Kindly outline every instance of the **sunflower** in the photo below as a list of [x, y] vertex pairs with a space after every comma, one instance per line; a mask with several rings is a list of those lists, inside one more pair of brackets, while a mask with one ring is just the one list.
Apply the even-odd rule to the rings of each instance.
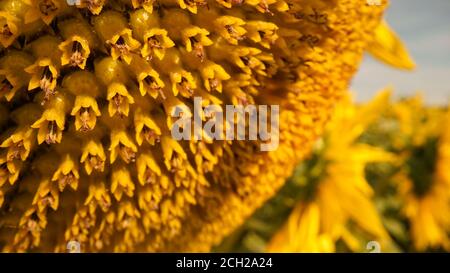
[[295, 206], [284, 227], [274, 235], [267, 248], [268, 251], [283, 252], [331, 252], [336, 250], [336, 243], [341, 239], [351, 251], [360, 251], [366, 246], [354, 236], [356, 230], [363, 231], [368, 239], [386, 243], [390, 239], [384, 228], [372, 199], [374, 192], [366, 180], [364, 171], [367, 163], [372, 162], [386, 162], [394, 160], [394, 156], [381, 149], [357, 142], [358, 138], [364, 131], [388, 105], [389, 91], [383, 91], [372, 102], [360, 107], [352, 106], [350, 98], [339, 104], [334, 113], [333, 118], [328, 126], [321, 146], [315, 152], [319, 158], [307, 173], [304, 197]]
[[398, 119], [401, 128], [400, 134], [405, 141], [397, 144], [397, 150], [402, 154], [402, 169], [392, 178], [398, 184], [398, 192], [402, 200], [402, 212], [410, 222], [410, 234], [415, 250], [422, 251], [442, 248], [448, 251], [450, 247], [449, 233], [450, 229], [450, 179], [449, 175], [450, 145], [450, 113], [445, 114], [442, 109], [425, 108], [419, 96], [393, 105], [394, 114]]
[[[65, 251], [68, 241], [79, 241], [84, 251], [205, 251], [240, 224], [281, 186], [299, 161], [307, 154], [329, 118], [334, 105], [343, 95], [375, 28], [379, 23], [386, 1], [380, 6], [369, 6], [355, 0], [327, 0], [185, 1], [83, 0], [70, 3], [64, 0], [5, 0], [0, 2], [0, 44], [0, 111], [8, 113], [6, 118], [0, 117], [2, 128], [0, 159], [0, 245], [4, 251]], [[175, 141], [170, 134], [174, 121], [170, 114], [177, 105], [193, 111], [193, 97], [201, 96], [205, 104], [280, 105], [280, 147], [274, 152], [261, 152], [257, 141], [213, 141], [207, 140]]]
[[377, 203], [382, 213], [383, 221], [392, 237], [403, 251], [419, 251], [448, 249], [448, 215], [449, 211], [448, 168], [448, 114], [444, 108], [439, 107], [425, 106], [420, 95], [404, 99], [390, 105], [388, 109], [361, 137], [361, 142], [385, 149], [397, 155], [396, 161], [385, 164], [373, 164], [367, 167], [367, 179], [375, 186]]
[[[281, 251], [328, 252], [343, 250], [361, 251], [370, 238], [382, 242], [384, 250], [397, 251], [398, 247], [390, 238], [382, 223], [386, 219], [380, 217], [373, 199], [374, 192], [366, 180], [367, 172], [373, 163], [391, 164], [397, 161], [396, 157], [384, 150], [400, 140], [384, 134], [385, 141], [382, 148], [376, 148], [379, 143], [368, 144], [374, 136], [366, 133], [374, 123], [378, 124], [388, 106], [388, 89], [370, 104], [362, 108], [351, 105], [349, 98], [338, 107], [324, 139], [330, 147], [326, 148], [322, 139], [310, 158], [296, 169], [294, 175], [278, 193], [252, 216], [248, 221], [233, 234], [227, 238], [214, 250], [223, 251]], [[411, 70], [415, 65], [406, 48], [386, 22], [383, 22], [376, 27], [374, 36], [369, 45], [368, 50], [378, 60], [397, 68]], [[346, 180], [354, 181], [350, 188]], [[330, 205], [329, 200], [334, 200], [333, 204], [339, 205]], [[349, 122], [352, 117], [356, 122]], [[283, 228], [283, 221], [288, 218]], [[340, 133], [345, 131], [347, 135]]]

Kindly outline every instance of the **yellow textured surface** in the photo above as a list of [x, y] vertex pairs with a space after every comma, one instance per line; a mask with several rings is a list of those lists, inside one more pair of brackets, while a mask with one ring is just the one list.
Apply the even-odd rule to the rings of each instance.
[[[311, 144], [321, 133], [335, 103], [342, 95], [355, 71], [373, 30], [379, 23], [384, 6], [370, 6], [358, 0], [291, 0], [214, 1], [194, 0], [127, 1], [80, 0], [78, 7], [61, 0], [5, 0], [0, 3], [0, 44], [2, 48], [0, 62], [0, 123], [4, 128], [0, 156], [0, 244], [4, 251], [66, 251], [67, 241], [79, 240], [83, 251], [206, 251], [236, 227], [280, 187], [298, 162], [309, 152]], [[274, 152], [259, 152], [259, 143], [246, 141], [175, 141], [169, 133], [173, 120], [167, 115], [176, 105], [183, 104], [192, 109], [193, 96], [201, 96], [206, 104], [280, 104], [280, 147]]]

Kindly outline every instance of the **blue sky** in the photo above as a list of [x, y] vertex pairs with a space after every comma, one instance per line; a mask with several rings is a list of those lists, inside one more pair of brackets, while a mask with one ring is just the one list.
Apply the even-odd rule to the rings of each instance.
[[393, 85], [395, 92], [395, 96], [400, 97], [410, 95], [421, 92], [428, 104], [439, 105], [450, 103], [450, 0], [392, 0], [386, 15], [387, 20], [400, 36], [407, 46], [417, 65], [416, 69], [411, 72], [407, 72], [396, 70], [378, 62], [366, 54], [360, 70], [353, 81], [351, 88], [355, 94], [357, 101], [366, 101], [373, 97], [377, 91], [388, 85]]

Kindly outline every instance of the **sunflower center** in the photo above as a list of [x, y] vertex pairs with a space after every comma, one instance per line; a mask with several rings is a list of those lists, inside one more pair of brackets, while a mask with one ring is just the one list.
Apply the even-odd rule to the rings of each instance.
[[323, 13], [319, 13], [316, 9], [313, 9], [313, 13], [308, 15], [307, 17], [308, 21], [312, 22], [313, 23], [321, 25], [325, 24], [325, 26], [328, 22], [328, 14]]
[[245, 66], [249, 66], [250, 62], [250, 59], [249, 58], [245, 56], [241, 56], [240, 58], [245, 65]]
[[147, 168], [145, 172], [145, 180], [146, 184], [152, 184], [156, 183], [157, 179], [156, 175], [151, 169]]
[[313, 35], [303, 35], [300, 39], [301, 42], [305, 42], [312, 48], [313, 48], [317, 45], [320, 40], [319, 38]]
[[218, 82], [220, 81], [214, 78], [211, 79], [208, 79], [210, 87], [212, 91], [216, 91], [219, 86], [220, 83]]
[[131, 48], [127, 45], [124, 37], [120, 36], [115, 44], [113, 44], [113, 47], [117, 49], [120, 53], [121, 55], [125, 55], [125, 54], [129, 53], [130, 49]]
[[271, 12], [267, 3], [266, 0], [264, 0], [257, 6], [265, 12], [263, 13], [266, 13], [272, 16], [274, 15], [273, 12]]
[[82, 222], [81, 220], [81, 224], [80, 224], [83, 228], [88, 229], [93, 226], [93, 225], [90, 219], [89, 218], [85, 218]]
[[205, 56], [204, 49], [203, 45], [200, 43], [198, 41], [195, 37], [191, 37], [189, 38], [193, 48], [194, 52], [199, 59], [203, 62]]
[[109, 209], [111, 205], [107, 198], [103, 195], [102, 195], [99, 201], [100, 206], [102, 207], [104, 211], [108, 210]]
[[126, 106], [128, 102], [128, 100], [123, 96], [118, 93], [112, 98], [112, 102], [116, 110], [119, 115], [119, 117], [124, 118], [126, 117], [125, 112], [124, 114], [123, 110]]
[[149, 143], [153, 143], [155, 142], [159, 143], [160, 141], [160, 137], [155, 131], [151, 129], [146, 126], [144, 126], [143, 130], [143, 134], [145, 138]]
[[208, 5], [206, 0], [185, 0], [186, 5], [193, 7], [196, 6], [200, 7], [201, 6], [206, 6]]
[[[40, 229], [38, 223], [36, 220], [31, 219], [27, 221], [27, 223], [26, 227], [29, 232], [33, 232], [41, 230]], [[36, 218], [38, 217], [36, 216], [35, 216]]]
[[55, 199], [54, 197], [49, 194], [48, 194], [40, 200], [41, 204], [45, 207], [49, 205], [52, 206], [54, 205], [56, 200]]
[[232, 0], [230, 1], [232, 5], [240, 5], [245, 1], [243, 0]]
[[178, 85], [179, 85], [180, 91], [182, 94], [189, 97], [193, 95], [194, 91], [191, 87], [189, 82], [184, 76], [183, 78], [182, 76], [181, 81]]
[[8, 24], [5, 23], [2, 27], [0, 33], [1, 35], [6, 37], [7, 38], [11, 37], [13, 34], [10, 29]]
[[72, 171], [66, 175], [63, 175], [58, 181], [58, 183], [60, 191], [63, 191], [64, 189], [67, 185], [71, 185], [72, 183], [76, 182], [76, 178]]
[[438, 138], [433, 138], [427, 140], [424, 145], [413, 148], [410, 156], [406, 163], [408, 167], [409, 172], [409, 176], [413, 183], [414, 187], [414, 191], [417, 196], [422, 196], [426, 194], [430, 189], [433, 184], [433, 179], [437, 158]]
[[144, 81], [147, 86], [152, 90], [154, 90], [158, 92], [161, 95], [162, 99], [166, 99], [166, 98], [163, 92], [162, 93], [162, 88], [160, 87], [156, 81], [153, 76], [148, 75], [148, 76], [144, 78]]
[[39, 3], [39, 8], [40, 12], [46, 16], [47, 16], [51, 13], [56, 11], [57, 9], [56, 5], [50, 0], [44, 0]]
[[135, 162], [136, 155], [134, 151], [131, 148], [120, 143], [120, 147], [119, 151], [122, 159], [128, 164], [131, 162]]
[[98, 171], [102, 169], [104, 165], [104, 161], [99, 157], [97, 156], [90, 155], [88, 159], [89, 163], [93, 168], [94, 170]]
[[48, 144], [52, 144], [56, 143], [57, 137], [57, 126], [55, 121], [50, 121], [48, 122], [47, 131], [48, 132], [45, 141]]
[[298, 184], [304, 189], [297, 191], [301, 193], [300, 200], [311, 200], [315, 195], [317, 191], [320, 181], [323, 181], [325, 176], [327, 175], [326, 172], [328, 162], [324, 158], [320, 153], [313, 153], [310, 159], [305, 163], [303, 167], [301, 167], [299, 171], [304, 175], [294, 176], [299, 179]]
[[74, 41], [72, 45], [72, 55], [70, 59], [70, 65], [73, 66], [77, 66], [83, 63], [84, 59], [83, 55], [82, 54], [82, 45], [78, 41]]
[[170, 171], [173, 173], [175, 173], [181, 169], [183, 165], [183, 159], [181, 157], [174, 155], [170, 162], [172, 167]]
[[161, 49], [163, 48], [157, 36], [151, 36], [153, 37], [149, 37], [147, 41], [149, 46], [152, 48]]
[[85, 108], [83, 107], [80, 112], [80, 118], [81, 124], [82, 124], [80, 129], [82, 132], [86, 132], [92, 130], [92, 129], [89, 124], [92, 119], [92, 114], [91, 116], [90, 108]]
[[237, 97], [238, 105], [240, 105], [244, 106], [244, 107], [249, 105], [249, 101], [245, 95], [241, 95], [243, 96], [239, 96]]
[[25, 148], [22, 140], [12, 145], [10, 149], [10, 153], [8, 157], [8, 160], [13, 161], [11, 160], [18, 159], [23, 152], [25, 152]]
[[12, 84], [7, 80], [9, 79], [6, 79], [6, 76], [0, 83], [0, 94], [3, 93], [9, 92], [13, 88]]
[[103, 5], [103, 0], [86, 0], [84, 1], [88, 2], [88, 6], [91, 7], [99, 7]]
[[1, 164], [0, 167], [0, 178], [2, 178], [7, 177], [9, 172], [8, 173], [7, 166], [6, 164]]
[[236, 29], [231, 25], [225, 25], [225, 28], [230, 36], [234, 39], [238, 41], [243, 40], [244, 38], [244, 37], [240, 35]]
[[44, 103], [50, 99], [50, 97], [54, 95], [55, 93], [53, 89], [52, 84], [54, 80], [52, 73], [49, 66], [45, 66], [43, 70], [43, 71], [40, 82], [40, 87], [44, 92], [44, 96], [43, 103]]

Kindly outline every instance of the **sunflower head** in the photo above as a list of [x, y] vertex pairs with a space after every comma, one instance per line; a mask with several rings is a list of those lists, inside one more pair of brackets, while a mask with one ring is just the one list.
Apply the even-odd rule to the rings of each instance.
[[[235, 1], [173, 0], [168, 1], [138, 0], [5, 0], [0, 2], [0, 111], [12, 113], [0, 119], [2, 129], [0, 157], [0, 198], [18, 229], [12, 232], [0, 226], [0, 243], [6, 251], [65, 251], [67, 242], [78, 240], [85, 251], [137, 251], [206, 250], [216, 243], [278, 189], [300, 159], [304, 158], [328, 119], [334, 104], [341, 96], [362, 55], [373, 29], [379, 22], [384, 6], [368, 7], [355, 0], [312, 1], [272, 0]], [[220, 118], [205, 110], [209, 105], [226, 111], [226, 105], [250, 107], [254, 104], [280, 106], [280, 149], [274, 152], [259, 151], [258, 146], [269, 140], [217, 140], [208, 134], [206, 127], [183, 128], [192, 139], [178, 141], [172, 137], [172, 130], [180, 119], [194, 118], [195, 97], [202, 97], [200, 108], [202, 123]], [[234, 121], [248, 128], [243, 118]], [[312, 218], [316, 210], [311, 208]]]

